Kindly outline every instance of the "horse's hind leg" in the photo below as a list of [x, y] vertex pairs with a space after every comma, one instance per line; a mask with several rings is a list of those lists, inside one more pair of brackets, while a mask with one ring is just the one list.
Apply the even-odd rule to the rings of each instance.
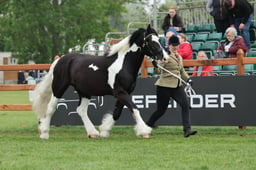
[[120, 101], [117, 101], [116, 103], [116, 107], [114, 111], [113, 116], [112, 114], [108, 114], [104, 115], [104, 117], [102, 121], [102, 123], [99, 127], [100, 131], [100, 137], [109, 137], [109, 133], [111, 130], [116, 120], [120, 117], [122, 110], [124, 106]]
[[40, 138], [43, 139], [47, 139], [49, 138], [49, 134], [50, 122], [53, 115], [56, 109], [57, 104], [59, 100], [59, 99], [53, 96], [52, 96], [49, 103], [48, 104], [46, 113], [44, 117], [42, 118], [40, 118], [39, 122], [40, 122], [39, 126]]
[[77, 111], [81, 118], [83, 122], [85, 128], [87, 132], [88, 137], [91, 138], [95, 138], [99, 136], [99, 132], [97, 131], [92, 123], [89, 118], [87, 113], [88, 107], [90, 100], [86, 98], [82, 98], [81, 101], [80, 105], [78, 106]]

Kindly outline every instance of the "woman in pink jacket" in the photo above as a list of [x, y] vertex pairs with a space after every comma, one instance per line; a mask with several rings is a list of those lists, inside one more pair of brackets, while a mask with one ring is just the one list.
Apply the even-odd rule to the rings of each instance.
[[181, 33], [179, 33], [178, 36], [180, 43], [178, 50], [179, 55], [180, 54], [184, 61], [185, 60], [191, 60], [193, 55], [193, 51], [192, 46], [187, 40], [187, 38], [185, 34]]

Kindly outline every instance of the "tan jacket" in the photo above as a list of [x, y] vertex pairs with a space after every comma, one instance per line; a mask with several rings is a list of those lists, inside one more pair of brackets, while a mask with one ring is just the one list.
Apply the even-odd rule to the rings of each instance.
[[[178, 54], [179, 60], [175, 57], [174, 53], [171, 53], [169, 59], [166, 61], [160, 64], [163, 67], [173, 73], [180, 77], [184, 80], [187, 81], [189, 78], [189, 76], [184, 69], [183, 64], [182, 57], [179, 55]], [[177, 78], [173, 76], [169, 73], [165, 71], [161, 70], [161, 74], [159, 79], [156, 81], [155, 85], [166, 87], [174, 88], [178, 87], [182, 85], [182, 82]]]

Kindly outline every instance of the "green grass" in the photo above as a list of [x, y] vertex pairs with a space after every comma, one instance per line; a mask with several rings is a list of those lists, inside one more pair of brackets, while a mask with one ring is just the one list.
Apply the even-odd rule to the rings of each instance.
[[[105, 139], [100, 138], [96, 139], [88, 139], [82, 126], [71, 126], [51, 127], [50, 136], [49, 140], [40, 140], [37, 130], [37, 122], [35, 114], [30, 111], [0, 111], [0, 169], [3, 170], [31, 170], [84, 170], [82, 169], [91, 170], [158, 170], [223, 170], [252, 170], [256, 169], [256, 145], [256, 127], [248, 127], [244, 130], [241, 130], [236, 127], [213, 127], [199, 126], [193, 127], [199, 131], [198, 135], [188, 138], [183, 138], [181, 126], [162, 126], [153, 130], [151, 139], [143, 139], [135, 136], [132, 126], [114, 126], [109, 138]], [[15, 96], [16, 101], [7, 99], [10, 94], [0, 92], [0, 103], [10, 104], [11, 103], [24, 104], [28, 103], [27, 93], [19, 92]], [[18, 99], [18, 96], [25, 99]]]
[[0, 104], [30, 104], [29, 99], [28, 91], [0, 91]]

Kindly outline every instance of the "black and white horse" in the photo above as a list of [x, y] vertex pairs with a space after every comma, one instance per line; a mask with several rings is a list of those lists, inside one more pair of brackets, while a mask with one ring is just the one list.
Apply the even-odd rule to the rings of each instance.
[[[130, 95], [135, 88], [137, 76], [142, 62], [145, 55], [152, 57], [154, 59], [160, 59], [167, 58], [168, 56], [159, 43], [159, 38], [155, 30], [153, 29], [149, 25], [147, 29], [138, 28], [132, 35], [128, 36], [117, 44], [113, 45], [107, 55], [101, 56], [96, 56], [84, 54], [78, 54], [74, 53], [68, 54], [53, 62], [48, 73], [42, 81], [37, 86], [35, 90], [35, 98], [33, 102], [33, 109], [36, 113], [39, 119], [39, 124], [40, 138], [45, 139], [49, 139], [49, 128], [51, 119], [56, 109], [57, 104], [67, 88], [72, 85], [80, 96], [80, 103], [77, 109], [78, 114], [80, 115], [87, 133], [88, 137], [93, 138], [100, 136], [101, 137], [108, 137], [111, 129], [115, 122], [120, 117], [124, 104], [131, 111], [136, 122], [135, 129], [136, 135], [148, 138], [152, 129], [145, 124], [136, 106], [132, 101]], [[103, 119], [98, 131], [88, 117], [87, 111], [90, 100], [92, 96], [103, 96], [105, 95], [112, 95], [117, 99], [116, 103], [116, 107], [113, 114], [106, 114]]]

